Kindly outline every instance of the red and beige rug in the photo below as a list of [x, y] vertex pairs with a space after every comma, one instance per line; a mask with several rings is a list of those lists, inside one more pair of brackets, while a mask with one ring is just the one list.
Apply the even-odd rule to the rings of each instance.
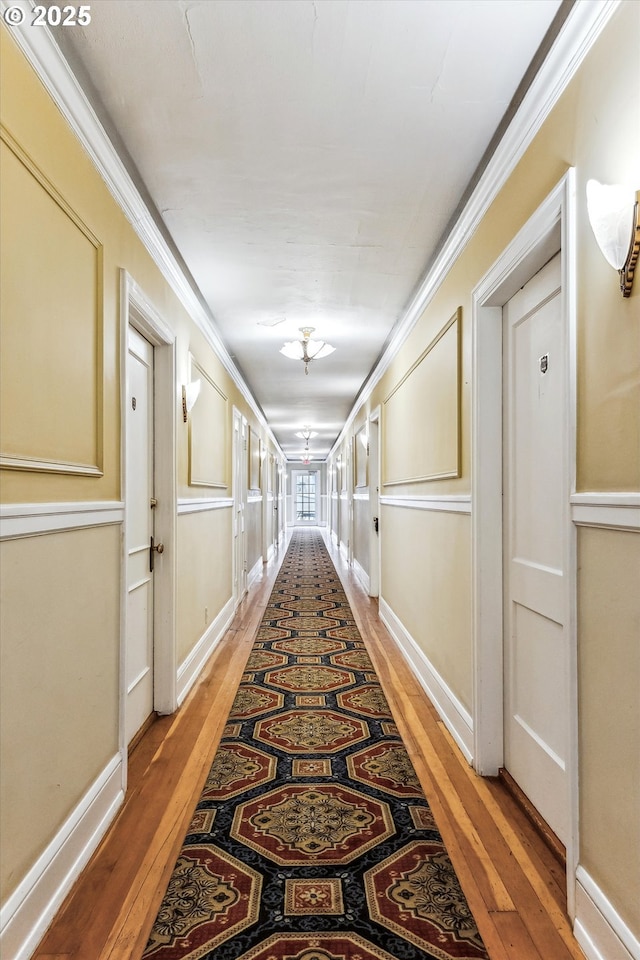
[[338, 576], [319, 533], [309, 527], [296, 532], [282, 564], [219, 747], [143, 956], [151, 960], [380, 960], [482, 960], [488, 956], [358, 630]]

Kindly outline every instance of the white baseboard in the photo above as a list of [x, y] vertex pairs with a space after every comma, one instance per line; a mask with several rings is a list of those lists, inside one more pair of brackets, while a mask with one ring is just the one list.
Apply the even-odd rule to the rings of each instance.
[[473, 721], [471, 715], [453, 693], [384, 599], [379, 597], [379, 616], [402, 652], [422, 686], [469, 763], [473, 761]]
[[107, 765], [0, 911], [0, 955], [8, 960], [29, 960], [67, 894], [101, 841], [124, 798], [122, 768], [122, 758], [118, 753]]
[[640, 960], [640, 942], [625, 923], [600, 889], [583, 867], [579, 866], [576, 872], [576, 917], [574, 927], [574, 934], [588, 960]]
[[343, 541], [340, 541], [339, 546], [339, 551], [341, 556], [345, 563], [349, 564], [349, 549], [348, 544]]
[[353, 564], [354, 572], [368, 595], [369, 594], [370, 586], [370, 579], [369, 575], [358, 561], [354, 557]]
[[178, 705], [182, 704], [189, 691], [197, 679], [205, 664], [219, 641], [230, 625], [235, 613], [235, 609], [233, 597], [231, 597], [224, 606], [219, 614], [207, 629], [178, 670], [177, 683], [177, 701]]
[[250, 589], [253, 584], [262, 576], [263, 570], [263, 559], [261, 555], [248, 573], [247, 582], [247, 588]]

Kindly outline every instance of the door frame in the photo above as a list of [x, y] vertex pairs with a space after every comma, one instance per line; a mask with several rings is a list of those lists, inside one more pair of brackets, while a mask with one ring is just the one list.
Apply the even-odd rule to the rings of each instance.
[[503, 603], [502, 430], [503, 374], [502, 370], [503, 306], [558, 250], [561, 254], [561, 313], [567, 328], [566, 415], [565, 439], [566, 516], [564, 568], [566, 572], [564, 599], [568, 641], [568, 720], [567, 766], [569, 821], [567, 848], [567, 896], [569, 917], [575, 917], [575, 881], [579, 850], [578, 841], [578, 700], [576, 598], [576, 529], [571, 519], [570, 498], [575, 491], [576, 455], [576, 218], [575, 171], [572, 167], [504, 250], [472, 293], [472, 579], [474, 768], [484, 776], [495, 776], [503, 763], [504, 726], [503, 705]]
[[154, 346], [154, 492], [158, 501], [155, 518], [156, 531], [165, 548], [162, 557], [158, 559], [154, 573], [154, 710], [161, 714], [172, 714], [177, 707], [176, 596], [176, 514], [177, 502], [176, 465], [176, 420], [178, 405], [176, 381], [176, 338], [132, 277], [122, 268], [120, 278], [121, 489], [124, 506], [121, 577], [120, 676], [120, 750], [123, 761], [124, 785], [126, 789], [127, 748], [125, 724], [126, 694], [125, 661], [127, 628], [126, 593], [127, 573], [126, 538], [128, 519], [126, 476], [128, 327], [132, 326]]

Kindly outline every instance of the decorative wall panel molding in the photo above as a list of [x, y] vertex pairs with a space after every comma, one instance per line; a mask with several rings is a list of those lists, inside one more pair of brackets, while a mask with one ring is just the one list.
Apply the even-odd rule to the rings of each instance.
[[202, 384], [199, 398], [189, 415], [189, 486], [202, 486], [226, 489], [229, 485], [229, 475], [227, 451], [227, 440], [229, 419], [228, 398], [194, 357], [190, 355], [190, 377], [192, 381], [199, 378]]
[[2, 244], [2, 273], [13, 280], [1, 286], [2, 351], [0, 381], [0, 466], [8, 469], [100, 477], [103, 471], [103, 252], [101, 243], [4, 126], [0, 131], [2, 162], [2, 225], [12, 242]]
[[368, 487], [368, 480], [369, 466], [368, 462], [369, 456], [369, 444], [366, 424], [358, 430], [354, 437], [354, 486], [356, 489]]
[[262, 444], [259, 436], [250, 426], [248, 441], [248, 490], [258, 490], [261, 488]]
[[460, 473], [461, 421], [461, 344], [462, 311], [459, 307], [385, 399], [383, 405], [383, 486], [459, 477]]

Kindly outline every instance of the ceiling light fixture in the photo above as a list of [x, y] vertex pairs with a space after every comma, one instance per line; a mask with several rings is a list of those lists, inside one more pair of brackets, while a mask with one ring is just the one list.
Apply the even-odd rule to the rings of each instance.
[[308, 374], [308, 365], [312, 360], [324, 358], [334, 352], [335, 348], [326, 342], [317, 340], [312, 340], [311, 335], [316, 328], [310, 327], [299, 328], [303, 336], [301, 340], [298, 340], [286, 342], [280, 350], [283, 355], [291, 359], [298, 360], [302, 360], [305, 366], [305, 374]]
[[310, 426], [305, 425], [301, 431], [296, 432], [295, 436], [299, 438], [304, 439], [308, 444], [310, 439], [317, 436], [317, 432], [311, 430]]
[[311, 430], [310, 426], [305, 425], [302, 431], [296, 432], [296, 436], [305, 440], [305, 448], [301, 458], [304, 465], [308, 465], [311, 459], [311, 456], [309, 448], [309, 442], [311, 438], [317, 436], [317, 432]]
[[587, 182], [586, 188], [588, 216], [594, 235], [602, 253], [609, 264], [619, 272], [621, 292], [626, 299], [630, 296], [636, 267], [640, 250], [639, 194], [635, 194], [633, 190], [619, 185], [604, 185], [593, 179]]

